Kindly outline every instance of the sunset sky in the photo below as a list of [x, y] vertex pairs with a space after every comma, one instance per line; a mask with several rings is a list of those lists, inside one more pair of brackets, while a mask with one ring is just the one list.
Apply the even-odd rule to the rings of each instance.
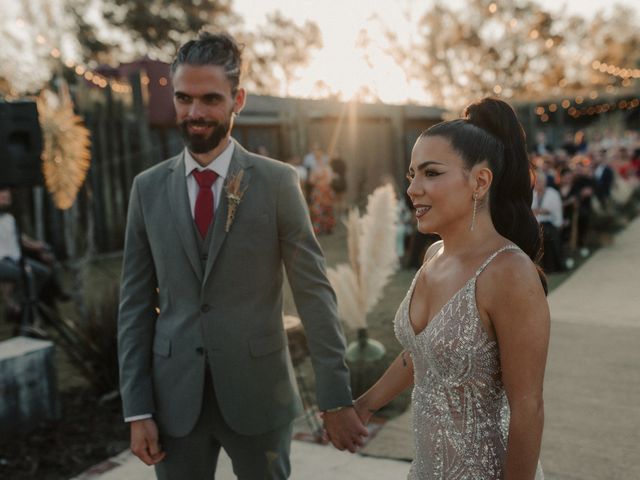
[[[370, 46], [368, 59], [355, 47], [360, 29], [366, 28], [372, 36], [376, 38], [375, 22], [370, 21], [372, 16], [377, 15], [401, 34], [408, 31], [406, 15], [414, 16], [413, 20], [421, 15], [429, 4], [424, 0], [275, 0], [261, 2], [250, 0], [234, 0], [234, 9], [243, 16], [247, 26], [251, 27], [264, 22], [266, 14], [278, 9], [286, 16], [301, 24], [308, 19], [316, 21], [322, 32], [324, 46], [321, 51], [315, 52], [313, 60], [290, 89], [291, 94], [299, 96], [313, 95], [315, 81], [322, 80], [340, 93], [346, 101], [363, 85], [367, 85], [376, 91], [383, 101], [391, 103], [401, 103], [409, 99], [424, 101], [422, 89], [417, 85], [408, 83], [402, 70], [374, 44]], [[538, 0], [542, 5], [553, 12], [583, 15], [591, 19], [598, 11], [610, 12], [612, 2], [608, 0]], [[638, 0], [617, 0], [619, 4], [638, 7]], [[448, 0], [448, 3], [463, 5], [464, 0]]]

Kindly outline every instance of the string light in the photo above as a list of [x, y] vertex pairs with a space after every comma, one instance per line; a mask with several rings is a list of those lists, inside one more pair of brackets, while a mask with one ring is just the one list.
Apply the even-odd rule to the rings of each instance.
[[[63, 58], [62, 52], [58, 47], [50, 45], [49, 55], [53, 58], [61, 61], [67, 68], [71, 69], [79, 76], [90, 82], [94, 85], [102, 89], [107, 88], [109, 85], [113, 91], [117, 93], [130, 93], [132, 90], [130, 85], [115, 79], [109, 79], [102, 75], [92, 70], [87, 66], [80, 63], [76, 63], [72, 58]], [[44, 35], [38, 34], [35, 38], [36, 42], [41, 45], [51, 44]], [[15, 20], [16, 26], [22, 29], [26, 24], [22, 17]], [[160, 80], [161, 85], [165, 86], [168, 82], [164, 79], [166, 83], [164, 85], [161, 78]]]
[[632, 78], [636, 79], [640, 79], [640, 69], [636, 68], [623, 68], [615, 65], [609, 64], [595, 60], [591, 65], [593, 69], [610, 75], [625, 79], [629, 79]]
[[[582, 116], [591, 116], [609, 112], [613, 110], [631, 110], [640, 107], [640, 98], [633, 98], [632, 100], [624, 99], [617, 101], [610, 102], [605, 102], [595, 105], [586, 106], [581, 108], [574, 106], [570, 106], [571, 102], [567, 99], [563, 100], [562, 107], [566, 109], [568, 115], [574, 118], [578, 118]], [[543, 123], [549, 121], [550, 117], [547, 110], [552, 113], [558, 110], [557, 103], [550, 103], [547, 107], [539, 105], [534, 109], [535, 113]], [[574, 101], [578, 106], [583, 102], [577, 102], [578, 99], [583, 97], [576, 97]]]

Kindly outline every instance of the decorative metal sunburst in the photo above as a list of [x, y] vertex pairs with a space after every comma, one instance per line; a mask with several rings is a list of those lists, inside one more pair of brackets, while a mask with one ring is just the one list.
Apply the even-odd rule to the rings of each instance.
[[38, 98], [38, 109], [44, 144], [42, 157], [43, 163], [43, 172], [47, 189], [52, 196], [56, 207], [63, 210], [69, 209], [75, 201], [77, 194], [85, 179], [90, 166], [91, 154], [90, 132], [84, 125], [82, 119], [73, 111], [73, 102], [66, 87], [61, 89], [58, 95], [46, 90]]

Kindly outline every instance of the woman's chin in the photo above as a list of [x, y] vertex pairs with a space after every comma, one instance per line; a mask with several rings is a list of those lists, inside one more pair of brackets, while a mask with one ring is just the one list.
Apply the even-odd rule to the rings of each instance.
[[419, 221], [417, 225], [417, 230], [422, 234], [431, 234], [436, 233], [435, 230], [436, 230], [434, 226], [428, 222], [424, 221]]

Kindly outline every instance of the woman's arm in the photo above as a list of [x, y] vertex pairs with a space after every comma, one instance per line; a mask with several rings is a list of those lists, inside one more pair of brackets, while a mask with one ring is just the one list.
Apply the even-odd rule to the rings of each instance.
[[538, 274], [532, 262], [524, 254], [499, 256], [487, 270], [478, 287], [478, 294], [486, 299], [486, 309], [495, 331], [499, 348], [502, 376], [511, 412], [505, 467], [505, 480], [534, 480], [540, 449], [544, 419], [543, 394], [543, 381], [548, 348], [550, 319], [548, 306]]
[[413, 363], [409, 352], [403, 350], [396, 358], [377, 382], [365, 393], [356, 400], [354, 405], [357, 412], [364, 424], [368, 423], [373, 414], [378, 410], [386, 405], [404, 390], [413, 384]]

